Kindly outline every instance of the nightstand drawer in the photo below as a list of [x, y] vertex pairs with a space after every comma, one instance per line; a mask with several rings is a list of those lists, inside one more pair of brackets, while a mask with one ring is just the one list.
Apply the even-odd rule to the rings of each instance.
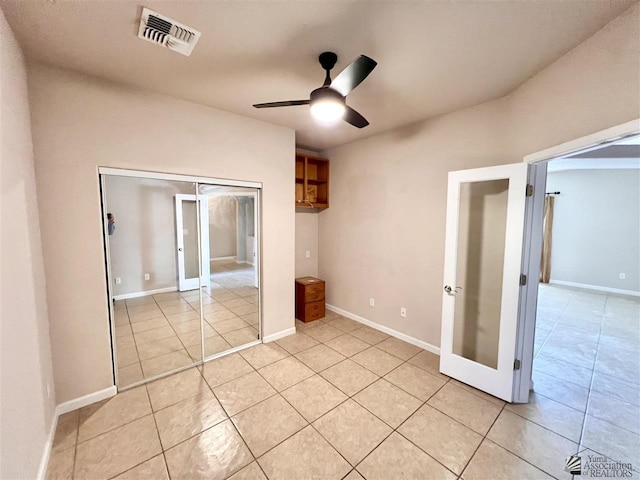
[[305, 288], [305, 303], [316, 302], [314, 301], [324, 300], [325, 296], [325, 286], [324, 282], [322, 283], [307, 285]]
[[324, 299], [320, 301], [313, 302], [305, 305], [305, 322], [310, 322], [308, 321], [316, 320], [325, 316], [325, 304]]

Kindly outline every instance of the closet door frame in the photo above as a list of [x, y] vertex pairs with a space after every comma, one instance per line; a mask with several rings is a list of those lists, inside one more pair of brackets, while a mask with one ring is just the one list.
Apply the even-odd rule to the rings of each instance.
[[[98, 166], [98, 175], [100, 191], [101, 213], [103, 220], [103, 242], [106, 278], [106, 287], [108, 310], [113, 381], [118, 391], [124, 391], [191, 368], [230, 354], [262, 343], [263, 334], [262, 315], [262, 281], [261, 266], [262, 262], [261, 219], [261, 208], [262, 182], [227, 179], [212, 177], [188, 175]], [[200, 185], [209, 185], [252, 188], [256, 190], [256, 200], [255, 213], [258, 259], [256, 267], [258, 279], [258, 293], [259, 297], [258, 306], [258, 332], [259, 338], [255, 341], [229, 349], [208, 357], [204, 357], [204, 322], [202, 292], [200, 294], [201, 348], [202, 353], [201, 358], [191, 364], [135, 382], [125, 386], [118, 386], [117, 352], [116, 345], [114, 306], [112, 302], [112, 282], [111, 263], [108, 233], [108, 222], [106, 218], [106, 200], [105, 176], [114, 176], [164, 180], [194, 183], [196, 193]], [[199, 234], [198, 236], [198, 254], [202, 255]]]

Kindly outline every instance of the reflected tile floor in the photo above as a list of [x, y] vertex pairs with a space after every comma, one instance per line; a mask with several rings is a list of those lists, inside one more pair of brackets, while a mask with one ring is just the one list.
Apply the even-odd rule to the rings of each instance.
[[[272, 343], [258, 345], [119, 394], [109, 400], [60, 416], [46, 478], [55, 479], [124, 478], [133, 479], [349, 479], [513, 479], [572, 478], [564, 469], [566, 457], [581, 450], [637, 465], [637, 434], [609, 420], [600, 395], [582, 411], [548, 396], [550, 391], [534, 393], [528, 405], [510, 405], [438, 373], [439, 357], [330, 312], [325, 318], [306, 324], [296, 321], [297, 333]], [[618, 381], [603, 377], [603, 396]], [[619, 390], [620, 401], [626, 402], [635, 389]], [[325, 334], [329, 327], [340, 331], [340, 337]], [[632, 408], [624, 418], [632, 418]]]
[[[119, 301], [115, 301], [116, 347], [119, 386], [123, 387], [157, 375], [187, 366], [201, 359], [202, 353], [199, 313], [200, 303], [198, 290], [182, 292], [171, 292]], [[205, 321], [205, 357], [258, 339], [258, 291], [254, 286], [255, 268], [250, 265], [226, 261], [212, 263], [211, 286], [203, 289], [203, 309]]]

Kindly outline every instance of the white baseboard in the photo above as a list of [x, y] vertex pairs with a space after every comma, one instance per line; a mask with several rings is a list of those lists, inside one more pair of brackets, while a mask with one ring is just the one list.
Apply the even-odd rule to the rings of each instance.
[[331, 311], [375, 329], [394, 337], [421, 348], [435, 354], [440, 355], [440, 348], [426, 342], [422, 341], [403, 333], [379, 324], [360, 316], [326, 303], [326, 308]]
[[115, 385], [105, 389], [59, 404], [56, 408], [56, 415], [58, 416], [73, 411], [77, 409], [100, 401], [111, 397], [117, 395], [117, 389]]
[[56, 429], [58, 421], [58, 416], [57, 411], [54, 411], [52, 422], [48, 435], [44, 448], [37, 476], [37, 480], [45, 480], [47, 470], [52, 448]]
[[210, 258], [210, 262], [232, 260], [236, 259], [236, 258], [235, 254], [234, 256], [228, 256], [220, 257]]
[[51, 427], [44, 448], [43, 453], [38, 472], [37, 479], [41, 480], [45, 479], [54, 439], [59, 417], [64, 414], [111, 397], [117, 394], [117, 390], [116, 385], [109, 388], [68, 401], [58, 405], [55, 410]]
[[114, 300], [122, 300], [135, 298], [164, 293], [172, 292], [177, 291], [177, 287], [169, 287], [158, 289], [131, 293], [118, 295], [114, 295]]
[[263, 343], [268, 343], [285, 337], [296, 333], [296, 330], [295, 325], [294, 327], [274, 333], [275, 334], [268, 335], [263, 338]]
[[572, 282], [550, 279], [549, 283], [554, 284], [585, 289], [605, 292], [632, 296], [636, 297], [640, 297], [640, 292], [638, 291], [620, 289], [587, 284]]

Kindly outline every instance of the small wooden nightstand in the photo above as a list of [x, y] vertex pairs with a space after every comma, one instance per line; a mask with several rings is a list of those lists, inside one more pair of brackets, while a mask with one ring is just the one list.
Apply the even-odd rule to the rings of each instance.
[[325, 284], [324, 280], [312, 277], [302, 277], [295, 280], [296, 306], [296, 318], [306, 323], [321, 318], [325, 317]]

